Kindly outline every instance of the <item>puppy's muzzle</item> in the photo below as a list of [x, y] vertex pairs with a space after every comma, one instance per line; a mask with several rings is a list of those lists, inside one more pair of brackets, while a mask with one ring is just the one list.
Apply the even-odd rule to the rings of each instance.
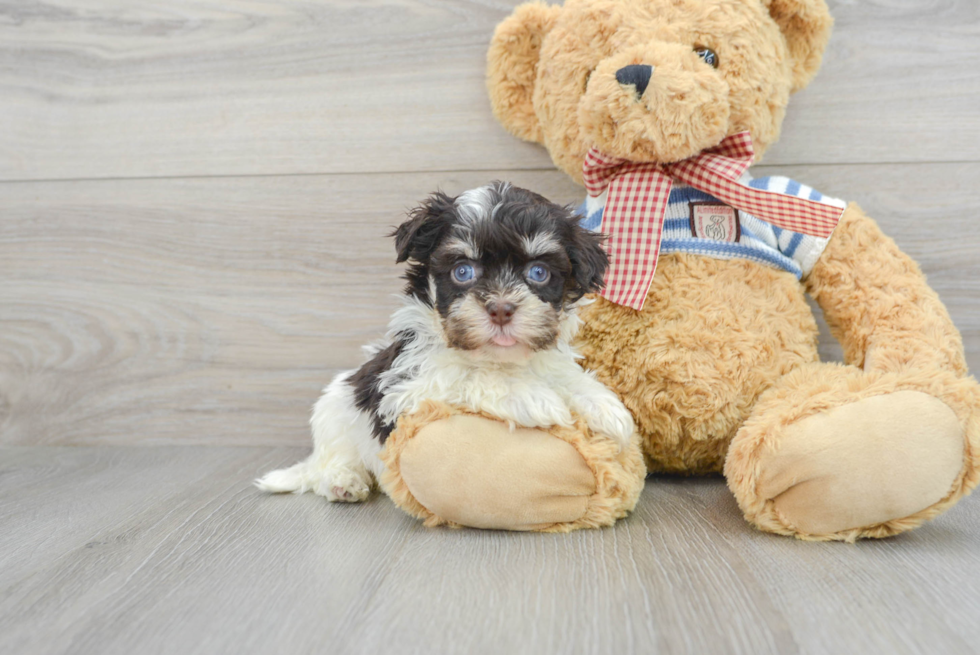
[[489, 301], [485, 307], [492, 323], [499, 326], [504, 326], [511, 322], [516, 311], [516, 305], [511, 302], [505, 302]]

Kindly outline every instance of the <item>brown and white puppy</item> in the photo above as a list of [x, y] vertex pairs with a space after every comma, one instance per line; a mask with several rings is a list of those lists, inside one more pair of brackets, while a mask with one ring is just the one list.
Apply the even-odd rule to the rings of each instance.
[[435, 192], [394, 232], [398, 262], [409, 262], [403, 306], [392, 315], [385, 344], [369, 349], [370, 359], [359, 369], [338, 375], [316, 403], [311, 421], [315, 449], [309, 458], [291, 467], [267, 474], [255, 484], [266, 491], [303, 493], [311, 490], [333, 501], [363, 501], [384, 466], [378, 456], [399, 415], [416, 410], [427, 399], [486, 413], [527, 428], [573, 424], [573, 412], [583, 417], [594, 432], [610, 437], [624, 448], [634, 431], [633, 419], [617, 397], [580, 367], [570, 343], [580, 324], [576, 311], [585, 294], [599, 290], [608, 261], [597, 236], [579, 226], [578, 215], [531, 192], [499, 181], [452, 197]]

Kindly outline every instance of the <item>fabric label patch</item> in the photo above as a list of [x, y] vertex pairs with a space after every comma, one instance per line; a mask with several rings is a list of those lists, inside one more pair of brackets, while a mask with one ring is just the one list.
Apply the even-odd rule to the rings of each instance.
[[725, 204], [705, 202], [690, 202], [690, 224], [692, 235], [699, 238], [732, 243], [739, 242], [741, 234], [738, 210]]

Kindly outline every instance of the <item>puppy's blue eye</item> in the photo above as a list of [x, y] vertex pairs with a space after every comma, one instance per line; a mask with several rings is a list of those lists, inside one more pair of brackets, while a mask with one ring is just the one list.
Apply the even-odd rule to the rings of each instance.
[[701, 47], [696, 47], [695, 50], [696, 54], [706, 63], [714, 68], [718, 68], [719, 62], [717, 54], [712, 49]]
[[547, 268], [541, 265], [533, 265], [528, 270], [526, 274], [527, 279], [532, 283], [541, 284], [547, 282], [550, 277], [550, 273]]
[[452, 275], [454, 280], [459, 283], [464, 283], [473, 280], [475, 276], [475, 270], [473, 266], [469, 264], [459, 264], [452, 270]]

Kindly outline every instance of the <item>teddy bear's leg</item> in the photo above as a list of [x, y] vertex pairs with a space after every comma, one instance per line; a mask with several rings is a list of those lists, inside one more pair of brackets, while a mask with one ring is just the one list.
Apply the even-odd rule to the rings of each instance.
[[884, 537], [910, 529], [945, 510], [976, 485], [980, 461], [977, 435], [980, 427], [976, 412], [980, 393], [974, 380], [938, 374], [903, 375], [866, 373], [854, 367], [828, 364], [810, 364], [793, 371], [760, 398], [755, 410], [731, 442], [724, 472], [746, 518], [763, 530], [805, 538], [852, 540], [859, 537]]
[[632, 510], [643, 486], [645, 471], [637, 438], [623, 451], [609, 438], [590, 436], [582, 421], [573, 428], [553, 428], [548, 430], [514, 429], [500, 421], [458, 411], [432, 402], [414, 414], [400, 419], [382, 454], [386, 468], [380, 484], [396, 504], [432, 526], [443, 524], [496, 529], [564, 531], [579, 528], [609, 525]]
[[731, 444], [725, 466], [725, 475], [747, 519], [764, 530], [806, 538], [851, 540], [861, 537], [883, 537], [905, 531], [942, 512], [975, 487], [980, 477], [980, 386], [967, 373], [960, 337], [938, 297], [927, 285], [918, 267], [855, 206], [850, 206], [807, 282], [810, 292], [824, 310], [829, 325], [844, 347], [847, 365], [811, 364], [794, 370], [763, 395]]

